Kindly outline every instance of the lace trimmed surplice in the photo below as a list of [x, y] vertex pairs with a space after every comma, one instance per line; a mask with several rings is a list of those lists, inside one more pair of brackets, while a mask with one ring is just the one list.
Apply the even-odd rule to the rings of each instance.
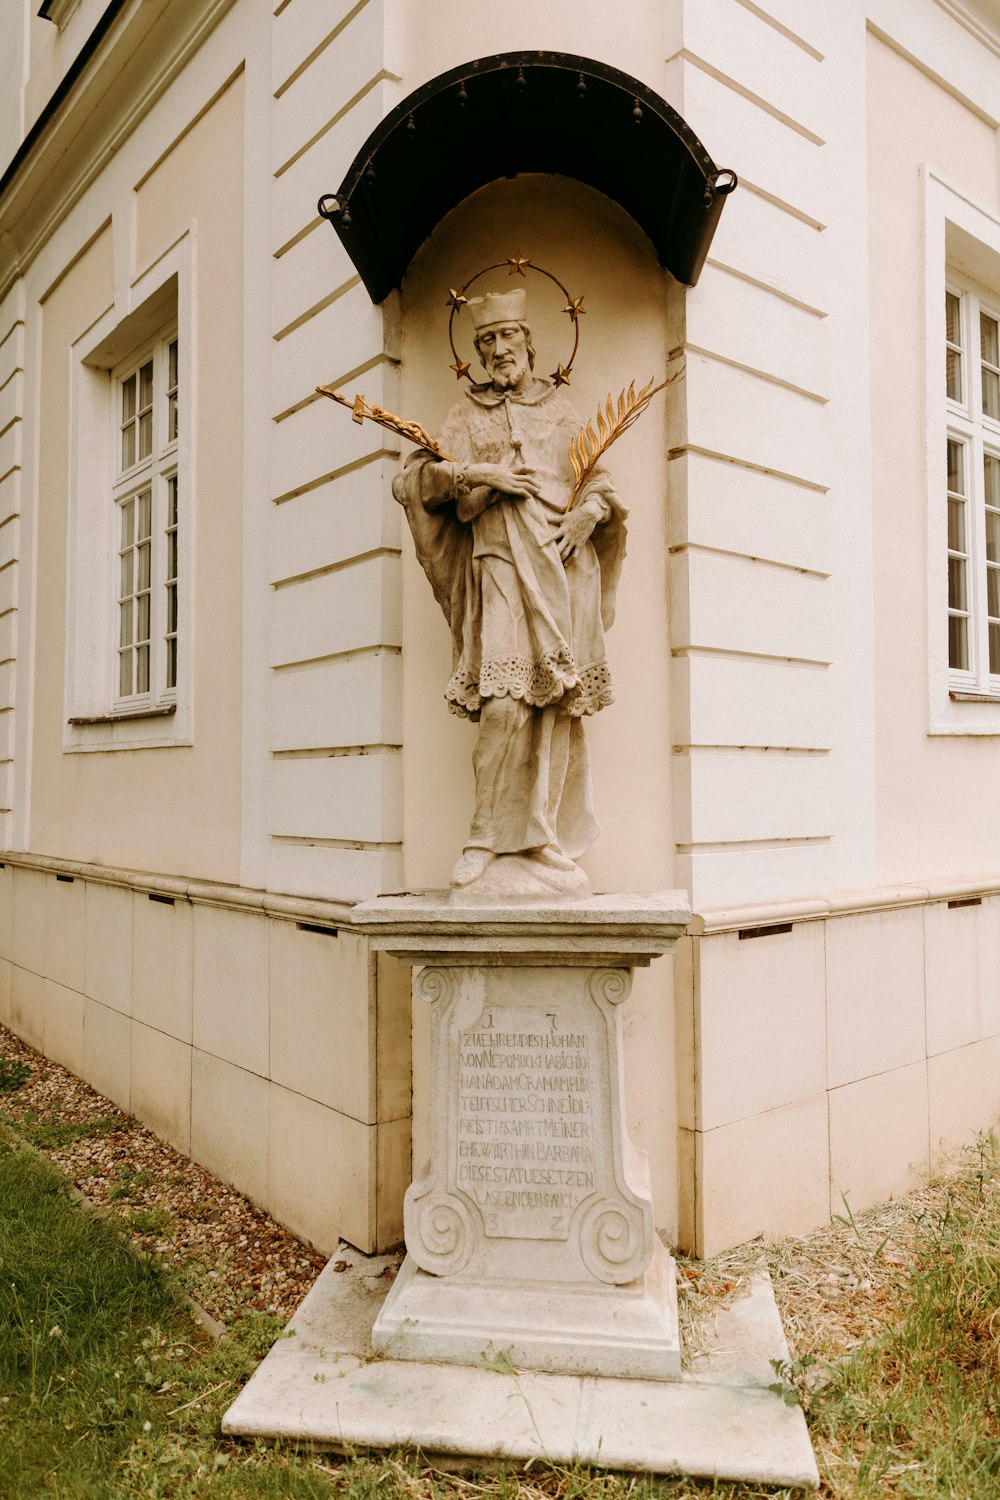
[[595, 469], [584, 496], [599, 495], [609, 514], [566, 566], [554, 541], [575, 481], [568, 446], [582, 424], [565, 395], [544, 380], [521, 398], [486, 387], [473, 387], [448, 415], [438, 445], [461, 465], [488, 463], [531, 467], [539, 484], [540, 496], [516, 499], [503, 495], [468, 523], [459, 519], [453, 497], [441, 502], [443, 475], [428, 471], [439, 462], [422, 450], [414, 451], [392, 489], [405, 508], [419, 559], [453, 631], [454, 668], [444, 694], [453, 713], [478, 720], [484, 698], [508, 696], [574, 716], [591, 715], [614, 701], [604, 631], [611, 626], [625, 540], [624, 511], [604, 470]]

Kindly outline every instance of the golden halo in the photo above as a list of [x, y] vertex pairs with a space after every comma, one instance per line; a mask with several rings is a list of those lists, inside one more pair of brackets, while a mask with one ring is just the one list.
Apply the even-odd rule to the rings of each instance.
[[579, 318], [587, 312], [582, 307], [583, 296], [573, 298], [557, 276], [518, 254], [488, 266], [477, 272], [458, 289], [450, 288], [448, 302], [451, 309], [449, 321], [449, 341], [454, 360], [450, 368], [454, 370], [458, 379], [466, 378], [473, 384], [469, 364], [461, 359], [454, 341], [454, 324], [456, 316], [468, 301], [467, 292], [482, 276], [505, 266], [509, 268], [508, 274], [526, 277], [528, 269], [544, 276], [559, 288], [567, 301], [562, 311], [569, 315], [574, 329], [574, 341], [569, 360], [565, 365], [560, 362], [550, 376], [556, 387], [568, 383], [579, 344]]

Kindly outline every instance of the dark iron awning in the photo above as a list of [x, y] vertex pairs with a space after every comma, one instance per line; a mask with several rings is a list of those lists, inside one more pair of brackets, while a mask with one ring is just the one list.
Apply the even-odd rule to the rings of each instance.
[[559, 174], [581, 180], [618, 202], [648, 234], [662, 265], [684, 284], [696, 284], [727, 195], [736, 185], [735, 173], [717, 168], [683, 118], [652, 90], [623, 72], [590, 59], [554, 52], [531, 51], [501, 54], [473, 61], [437, 77], [409, 95], [370, 135], [335, 194], [321, 197], [318, 211], [333, 224], [375, 304], [400, 285], [416, 251], [446, 214], [472, 192], [493, 180], [528, 172]]

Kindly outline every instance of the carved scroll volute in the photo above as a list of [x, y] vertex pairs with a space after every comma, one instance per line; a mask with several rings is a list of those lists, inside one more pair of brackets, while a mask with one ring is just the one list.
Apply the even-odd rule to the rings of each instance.
[[597, 969], [590, 976], [587, 983], [588, 994], [598, 1005], [602, 1002], [616, 1006], [622, 1004], [629, 997], [632, 987], [632, 973], [625, 969]]
[[437, 1191], [418, 1198], [407, 1196], [404, 1209], [404, 1230], [407, 1249], [420, 1268], [434, 1275], [443, 1276], [456, 1274], [467, 1265], [479, 1243], [478, 1227], [461, 1197], [446, 1191]]
[[[430, 1170], [410, 1186], [404, 1198], [404, 1237], [409, 1254], [421, 1269], [436, 1276], [455, 1275], [469, 1263], [481, 1239], [481, 1226], [478, 1216], [464, 1198], [450, 1190], [447, 1179], [448, 1145], [448, 1112], [439, 1108], [433, 1114]], [[415, 997], [432, 1005], [432, 1048], [435, 1094], [439, 1101], [449, 1097], [449, 1033], [456, 1005], [462, 1001], [461, 972], [452, 968], [428, 966], [417, 971], [412, 982]]]
[[634, 1280], [648, 1268], [653, 1251], [647, 1218], [643, 1208], [623, 1200], [599, 1199], [588, 1207], [579, 1224], [578, 1239], [581, 1258], [588, 1271], [597, 1279], [607, 1284], [625, 1284]]
[[455, 978], [454, 971], [445, 968], [426, 966], [416, 971], [413, 978], [413, 992], [416, 998], [433, 1005], [447, 1003], [455, 994]]
[[609, 1065], [608, 1083], [612, 1097], [609, 1119], [615, 1185], [620, 1195], [594, 1198], [577, 1218], [576, 1227], [580, 1256], [589, 1273], [606, 1284], [627, 1284], [645, 1272], [653, 1256], [653, 1222], [649, 1197], [630, 1181], [623, 1157], [636, 1153], [623, 1131], [624, 1087], [620, 1016], [617, 1009], [631, 995], [632, 973], [625, 969], [597, 969], [587, 979], [587, 993], [604, 1016], [608, 1027]]

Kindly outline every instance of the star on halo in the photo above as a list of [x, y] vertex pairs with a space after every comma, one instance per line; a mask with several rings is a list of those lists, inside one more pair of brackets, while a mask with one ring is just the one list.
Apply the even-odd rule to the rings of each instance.
[[459, 311], [463, 305], [467, 305], [468, 299], [463, 295], [461, 290], [457, 290], [454, 288], [449, 288], [449, 296], [445, 305], [450, 305], [455, 311]]
[[569, 384], [570, 369], [565, 367], [560, 363], [557, 368], [550, 377], [557, 389], [560, 385]]
[[469, 364], [456, 357], [456, 362], [449, 367], [456, 372], [456, 379], [460, 379], [468, 375], [470, 368]]
[[570, 298], [563, 311], [571, 316], [571, 320], [575, 323], [578, 321], [579, 317], [586, 314], [586, 310], [582, 308], [583, 296], [575, 298]]
[[526, 279], [526, 269], [531, 265], [530, 260], [519, 255], [512, 257], [508, 257], [509, 275], [520, 275]]

